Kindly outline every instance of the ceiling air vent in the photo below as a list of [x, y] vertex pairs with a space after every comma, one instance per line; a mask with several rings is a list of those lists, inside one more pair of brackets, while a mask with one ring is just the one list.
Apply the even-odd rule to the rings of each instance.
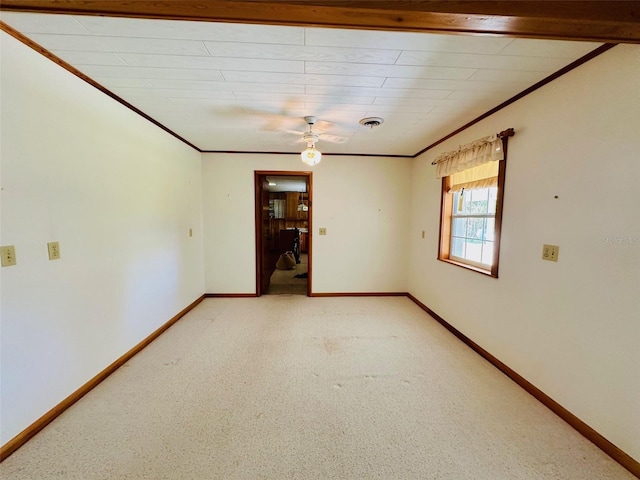
[[360, 120], [359, 124], [367, 127], [372, 128], [376, 127], [382, 124], [385, 121], [380, 117], [367, 117]]

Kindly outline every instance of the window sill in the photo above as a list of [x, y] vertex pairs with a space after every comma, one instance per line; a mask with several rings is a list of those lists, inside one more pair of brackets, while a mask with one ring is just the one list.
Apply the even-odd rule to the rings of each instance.
[[498, 276], [492, 274], [491, 270], [486, 269], [470, 265], [464, 263], [449, 259], [445, 258], [438, 258], [438, 260], [447, 263], [469, 270], [494, 278], [498, 278]]

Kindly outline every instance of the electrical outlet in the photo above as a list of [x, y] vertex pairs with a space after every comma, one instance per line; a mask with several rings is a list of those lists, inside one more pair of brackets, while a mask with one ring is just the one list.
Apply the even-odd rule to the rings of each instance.
[[548, 261], [557, 262], [559, 253], [559, 246], [555, 245], [544, 244], [543, 246], [542, 259]]
[[51, 242], [47, 243], [49, 259], [50, 260], [60, 259], [60, 253], [59, 242], [55, 241], [56, 242]]
[[320, 227], [319, 230], [319, 235], [327, 235], [327, 229], [323, 227]]
[[16, 261], [15, 248], [12, 244], [7, 246], [0, 246], [1, 266], [3, 267], [14, 266], [18, 262]]

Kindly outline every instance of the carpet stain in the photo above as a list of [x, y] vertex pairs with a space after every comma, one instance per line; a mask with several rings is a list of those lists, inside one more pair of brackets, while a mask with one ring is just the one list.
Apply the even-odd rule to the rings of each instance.
[[339, 350], [339, 345], [337, 341], [326, 337], [324, 337], [323, 341], [323, 345], [326, 352], [330, 354], [335, 353]]

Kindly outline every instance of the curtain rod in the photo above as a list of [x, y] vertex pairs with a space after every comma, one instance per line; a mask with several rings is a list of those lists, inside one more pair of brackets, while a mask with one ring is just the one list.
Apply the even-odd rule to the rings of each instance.
[[[496, 137], [502, 139], [516, 135], [515, 134], [515, 132], [513, 128], [509, 128], [505, 130], [496, 134]], [[434, 160], [434, 161], [431, 162], [431, 165], [436, 165], [442, 161], [444, 160], [442, 160], [438, 162]]]

